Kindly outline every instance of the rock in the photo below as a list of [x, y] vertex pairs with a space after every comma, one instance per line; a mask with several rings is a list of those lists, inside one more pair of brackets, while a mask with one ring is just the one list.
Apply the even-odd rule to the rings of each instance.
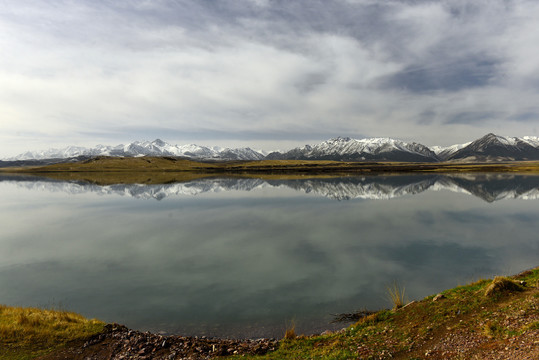
[[397, 310], [401, 310], [411, 305], [416, 303], [415, 299], [414, 301], [412, 301], [408, 303]]
[[445, 295], [444, 295], [440, 293], [436, 295], [433, 299], [434, 303], [435, 302], [446, 298]]

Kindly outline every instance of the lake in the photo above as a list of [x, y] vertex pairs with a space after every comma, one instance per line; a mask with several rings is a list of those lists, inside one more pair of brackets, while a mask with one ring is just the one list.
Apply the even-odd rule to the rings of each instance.
[[0, 176], [0, 304], [62, 308], [108, 322], [118, 322], [138, 330], [187, 335], [231, 337], [282, 337], [288, 324], [295, 322], [297, 332], [309, 334], [343, 327], [348, 324], [332, 324], [333, 314], [365, 309], [375, 310], [392, 306], [386, 288], [395, 283], [403, 287], [408, 300], [420, 299], [445, 289], [495, 275], [509, 275], [539, 265], [539, 177], [495, 174], [469, 174], [465, 175], [411, 175], [274, 180], [229, 178], [211, 178], [182, 183], [158, 185], [99, 185], [6, 175]]

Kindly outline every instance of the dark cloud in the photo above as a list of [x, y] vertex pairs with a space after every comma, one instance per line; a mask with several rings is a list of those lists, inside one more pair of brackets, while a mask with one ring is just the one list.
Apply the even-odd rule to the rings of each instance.
[[295, 86], [300, 94], [305, 94], [313, 91], [317, 88], [323, 85], [328, 81], [329, 75], [324, 73], [313, 73], [309, 74], [306, 74], [300, 79], [295, 83]]
[[417, 123], [423, 125], [427, 125], [432, 124], [437, 116], [437, 112], [433, 110], [428, 110], [424, 111], [418, 115]]
[[522, 112], [509, 117], [508, 120], [520, 122], [537, 122], [539, 119], [539, 109], [538, 111]]
[[469, 88], [486, 86], [496, 75], [496, 70], [497, 62], [483, 58], [467, 59], [460, 62], [433, 66], [426, 63], [419, 66], [410, 66], [401, 71], [389, 76], [384, 77], [378, 81], [378, 86], [383, 90], [397, 90], [410, 91], [416, 93], [425, 93], [435, 91], [441, 91], [454, 92]]
[[476, 124], [485, 122], [489, 120], [494, 120], [498, 118], [499, 114], [495, 112], [484, 112], [479, 111], [475, 112], [461, 112], [454, 115], [448, 117], [444, 123], [447, 124]]

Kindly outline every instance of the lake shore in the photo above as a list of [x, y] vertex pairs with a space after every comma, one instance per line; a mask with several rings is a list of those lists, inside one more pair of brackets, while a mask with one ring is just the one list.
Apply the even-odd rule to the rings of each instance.
[[32, 175], [67, 181], [85, 181], [101, 185], [121, 184], [158, 184], [189, 181], [208, 177], [254, 177], [266, 179], [294, 179], [307, 177], [325, 177], [371, 175], [387, 175], [409, 173], [425, 174], [440, 173], [459, 174], [476, 173], [539, 174], [539, 162], [535, 161], [524, 162], [468, 163], [455, 162], [435, 163], [381, 162], [353, 162], [298, 160], [276, 160], [209, 162], [199, 162], [171, 157], [141, 157], [131, 158], [97, 157], [86, 161], [73, 163], [66, 163], [35, 167], [16, 167], [0, 168], [3, 173]]
[[[376, 359], [534, 359], [539, 357], [539, 267], [511, 277], [497, 277], [492, 280], [482, 280], [429, 296], [422, 300], [399, 304], [398, 298], [405, 299], [403, 292], [397, 296], [394, 309], [381, 311], [361, 317], [356, 323], [340, 331], [323, 333], [315, 336], [304, 336], [296, 334], [293, 328], [288, 329], [282, 340], [230, 340], [175, 336], [164, 336], [130, 330], [121, 325], [111, 324], [95, 327], [97, 321], [91, 320], [93, 334], [80, 336], [81, 332], [75, 331], [68, 336], [56, 337], [54, 341], [41, 341], [42, 347], [37, 343], [33, 346], [24, 338], [6, 343], [10, 329], [6, 324], [7, 307], [2, 308], [1, 316], [4, 336], [0, 337], [0, 359], [23, 359], [38, 358], [43, 360], [76, 359], [209, 359], [224, 356], [238, 358], [283, 359], [287, 358], [302, 359], [318, 358], [327, 359], [346, 359], [353, 358]], [[57, 336], [53, 331], [49, 336]]]

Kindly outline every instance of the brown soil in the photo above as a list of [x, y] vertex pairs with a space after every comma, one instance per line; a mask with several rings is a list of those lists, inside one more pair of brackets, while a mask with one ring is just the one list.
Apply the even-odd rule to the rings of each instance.
[[[426, 337], [418, 337], [417, 342], [412, 345], [408, 351], [392, 354], [391, 359], [456, 359], [539, 360], [539, 288], [535, 286], [507, 290], [501, 289], [500, 300], [481, 308], [481, 313], [475, 311], [461, 315], [456, 313], [449, 321], [444, 321], [443, 326], [438, 328]], [[413, 303], [408, 307], [420, 306], [420, 304]], [[525, 290], [525, 295], [519, 292]], [[483, 314], [489, 314], [486, 318]], [[437, 301], [445, 301], [441, 299]]]

